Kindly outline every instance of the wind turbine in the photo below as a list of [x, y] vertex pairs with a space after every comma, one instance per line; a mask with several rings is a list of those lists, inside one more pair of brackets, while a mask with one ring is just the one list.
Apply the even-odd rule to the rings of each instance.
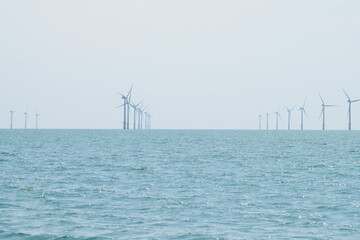
[[351, 130], [351, 105], [352, 103], [360, 101], [360, 99], [356, 100], [351, 100], [349, 96], [345, 91], [346, 90], [342, 89], [346, 96], [347, 96], [349, 105], [348, 114], [349, 121], [348, 126], [348, 130]]
[[291, 111], [297, 106], [292, 107], [294, 108], [289, 109], [288, 107], [284, 106], [286, 109], [288, 113], [288, 130], [290, 130], [291, 120]]
[[13, 115], [15, 112], [16, 111], [10, 110], [11, 118], [10, 129], [13, 129]]
[[262, 120], [263, 118], [261, 114], [259, 116], [259, 130], [262, 130]]
[[129, 109], [128, 107], [130, 99], [129, 98], [130, 95], [132, 90], [132, 86], [126, 96], [124, 94], [120, 93], [118, 94], [121, 95], [124, 102], [123, 104], [117, 107], [117, 108], [124, 107], [124, 116], [123, 129], [128, 129], [129, 113]]
[[276, 116], [276, 130], [278, 130], [278, 122], [279, 116], [282, 120], [280, 113], [279, 114], [280, 108], [280, 106], [278, 110], [278, 111], [274, 113]]
[[132, 93], [132, 85], [131, 88], [128, 94], [127, 105], [127, 129], [129, 129], [130, 119], [130, 104]]
[[148, 118], [148, 126], [150, 130], [151, 128], [151, 123], [152, 115], [148, 113], [147, 112]]
[[305, 110], [305, 103], [306, 99], [305, 99], [303, 104], [304, 105], [297, 110], [300, 110], [301, 112], [301, 130], [303, 130], [303, 118], [305, 112], [306, 116], [308, 116]]
[[36, 129], [38, 129], [38, 117], [41, 115], [37, 113], [35, 114], [36, 120]]
[[136, 105], [132, 103], [130, 104], [132, 108], [133, 106], [134, 112], [134, 124], [133, 122], [134, 126], [134, 129], [136, 129], [136, 114], [138, 111], [138, 106], [144, 101], [142, 101]]
[[145, 129], [151, 129], [151, 119], [152, 115], [147, 112], [144, 112], [145, 116]]
[[139, 121], [140, 119], [139, 123], [140, 129], [143, 129], [143, 116], [144, 112], [147, 108], [149, 106], [144, 107], [146, 108], [139, 108]]
[[321, 116], [323, 117], [323, 121], [322, 130], [325, 130], [325, 111], [326, 107], [336, 107], [336, 105], [326, 105], [323, 99], [320, 94], [318, 95], [320, 96], [322, 103], [322, 110], [320, 114], [320, 118]]
[[269, 128], [269, 113], [268, 112], [266, 113], [267, 117], [266, 128], [267, 131]]
[[27, 121], [29, 117], [27, 112], [24, 113], [25, 123], [25, 129], [27, 129]]

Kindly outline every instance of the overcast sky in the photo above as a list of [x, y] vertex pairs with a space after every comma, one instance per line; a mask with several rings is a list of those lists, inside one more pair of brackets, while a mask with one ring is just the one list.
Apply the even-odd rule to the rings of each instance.
[[[133, 100], [137, 102], [144, 99], [153, 117], [153, 128], [162, 129], [258, 129], [258, 115], [276, 111], [279, 106], [302, 105], [305, 97], [309, 118], [305, 120], [305, 129], [321, 129], [319, 116], [321, 109], [320, 92], [327, 104], [340, 105], [327, 111], [327, 129], [347, 129], [347, 102], [341, 86], [354, 98], [360, 98], [360, 0], [253, 0], [249, 1], [233, 0], [142, 0], [64, 0], [60, 1], [38, 0], [0, 0], [0, 128], [8, 128], [10, 124], [10, 109], [15, 110], [14, 126], [22, 129], [24, 125], [24, 112], [28, 110], [30, 117], [30, 128], [35, 126], [35, 111], [41, 114], [39, 126], [43, 128], [95, 128], [116, 129], [122, 127], [123, 111], [114, 108], [122, 103], [118, 92], [126, 93], [133, 83]], [[353, 105], [353, 129], [360, 129], [360, 102]], [[293, 111], [293, 128], [299, 128], [300, 111]], [[279, 128], [286, 129], [286, 112], [281, 106], [282, 120]], [[270, 127], [275, 128], [275, 116], [271, 114]]]

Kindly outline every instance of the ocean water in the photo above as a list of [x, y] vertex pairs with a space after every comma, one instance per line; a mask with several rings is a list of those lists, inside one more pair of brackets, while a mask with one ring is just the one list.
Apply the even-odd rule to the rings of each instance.
[[356, 131], [205, 131], [180, 131], [150, 130], [142, 131], [102, 130], [0, 130], [0, 239], [145, 239], [360, 239], [360, 132]]

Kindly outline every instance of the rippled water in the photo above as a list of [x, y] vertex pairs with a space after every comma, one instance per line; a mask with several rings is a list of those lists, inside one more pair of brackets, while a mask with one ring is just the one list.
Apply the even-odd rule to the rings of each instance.
[[0, 130], [0, 239], [250, 239], [360, 239], [360, 132], [332, 131], [290, 131], [133, 131], [111, 130]]

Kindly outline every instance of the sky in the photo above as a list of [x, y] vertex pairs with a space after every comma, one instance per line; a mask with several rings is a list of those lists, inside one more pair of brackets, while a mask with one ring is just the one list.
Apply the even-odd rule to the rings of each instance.
[[[319, 116], [321, 109], [320, 93], [327, 104], [335, 104], [339, 106], [327, 110], [327, 129], [347, 129], [347, 99], [341, 88], [345, 89], [352, 98], [360, 100], [360, 0], [253, 0], [249, 1], [235, 0], [130, 0], [64, 0], [60, 1], [38, 0], [0, 0], [0, 128], [10, 128], [10, 109], [14, 110], [14, 128], [24, 128], [24, 112], [29, 111], [29, 128], [35, 127], [35, 113], [40, 113], [39, 128], [82, 129], [122, 129], [123, 111], [115, 108], [122, 103], [119, 93], [126, 93], [133, 84], [132, 100], [136, 103], [143, 99], [153, 117], [151, 126], [155, 129], [258, 129], [258, 114], [272, 113], [280, 109], [282, 119], [279, 123], [281, 129], [287, 129], [287, 117], [284, 105], [290, 107], [297, 106], [292, 115], [292, 129], [300, 129], [300, 113], [297, 109], [303, 104], [305, 97], [308, 116], [305, 120], [305, 129], [320, 129], [322, 124]], [[360, 129], [360, 103], [353, 103], [353, 129]], [[272, 130], [275, 126], [275, 115], [270, 115], [269, 126]]]

